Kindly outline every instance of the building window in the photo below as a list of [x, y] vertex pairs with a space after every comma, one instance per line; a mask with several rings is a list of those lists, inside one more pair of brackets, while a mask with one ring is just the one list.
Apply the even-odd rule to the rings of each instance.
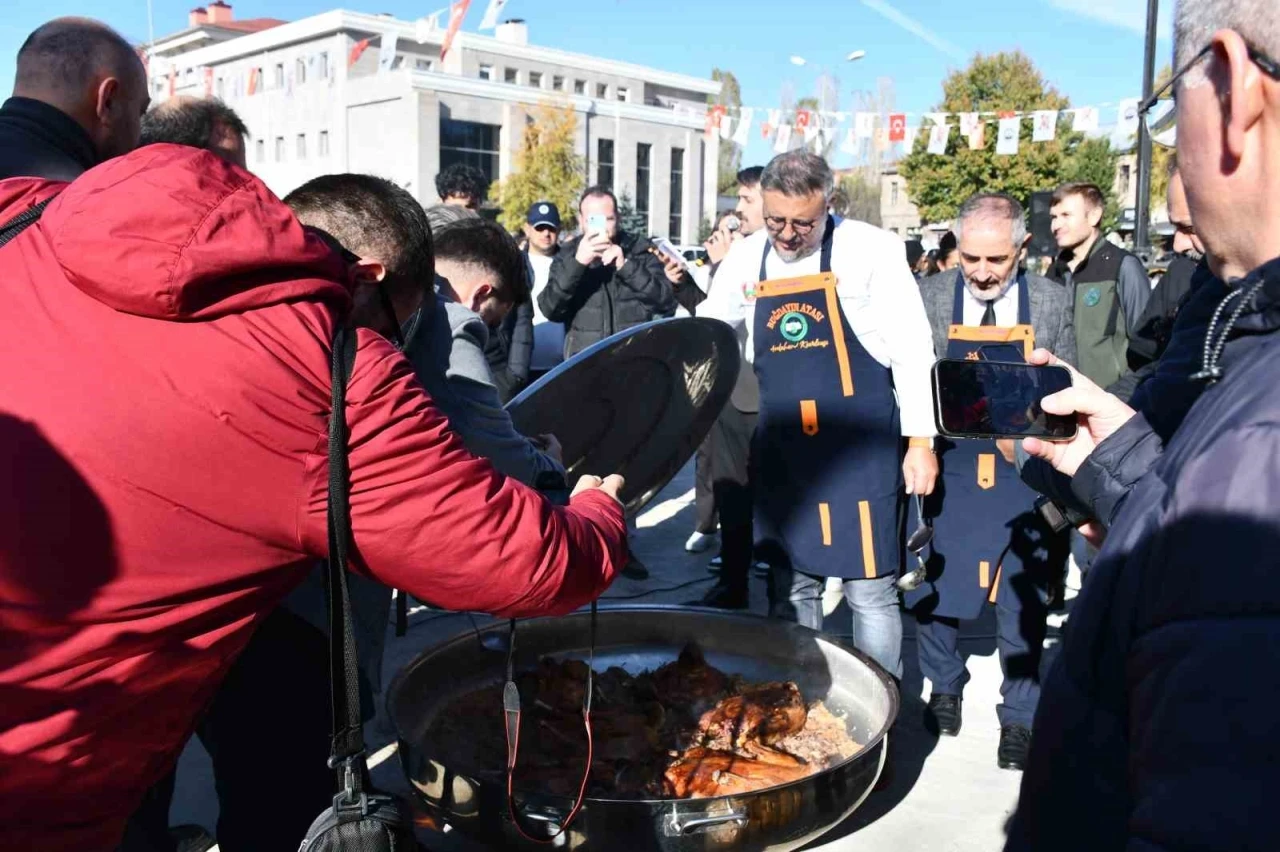
[[327, 51], [319, 53], [318, 65], [319, 69], [318, 71], [320, 79], [327, 79], [329, 76], [328, 55]]
[[650, 193], [651, 143], [638, 143], [636, 154], [637, 167], [636, 172], [636, 188], [635, 209], [636, 213], [644, 217], [647, 224], [649, 218], [650, 202]]
[[260, 163], [265, 161], [265, 140], [259, 138], [255, 143], [255, 149], [256, 161]]
[[596, 87], [596, 97], [600, 99], [604, 99], [608, 97], [608, 84], [604, 83], [599, 83]]
[[301, 57], [295, 61], [295, 83], [300, 85], [306, 82], [306, 63]]
[[616, 100], [625, 102], [629, 100], [629, 89], [625, 87], [617, 87], [616, 92]]
[[329, 134], [327, 130], [323, 130], [319, 132], [318, 143], [318, 156], [323, 157], [327, 157], [329, 154]]
[[285, 157], [285, 139], [281, 136], [275, 137], [275, 160], [278, 162], [283, 161]]
[[508, 84], [517, 84], [519, 75], [518, 69], [512, 68], [504, 68], [504, 82]]
[[493, 81], [493, 76], [494, 66], [487, 64], [481, 64], [479, 67], [479, 78], [488, 81]]
[[306, 155], [306, 137], [305, 133], [297, 134], [296, 145], [297, 159], [305, 159]]
[[275, 89], [283, 89], [285, 85], [285, 73], [283, 63], [277, 63], [275, 66]]
[[541, 72], [530, 72], [528, 78], [529, 86], [535, 88], [542, 88], [543, 76]]
[[614, 184], [614, 141], [610, 139], [597, 139], [597, 184], [613, 189]]
[[683, 198], [684, 149], [678, 148], [671, 148], [669, 239], [677, 243], [682, 240]]
[[433, 64], [432, 60], [419, 58], [415, 60], [415, 69], [421, 71], [429, 71], [433, 70]]
[[552, 76], [552, 89], [555, 91], [564, 91], [565, 77], [558, 75]]
[[578, 95], [584, 95], [586, 91], [586, 80], [574, 80], [574, 93]]
[[440, 149], [439, 170], [460, 163], [477, 167], [492, 181], [498, 177], [500, 126], [441, 118], [440, 128]]
[[1131, 176], [1131, 167], [1127, 164], [1121, 164], [1119, 170], [1119, 175], [1118, 186], [1119, 194], [1123, 200], [1129, 192]]
[[890, 206], [893, 207], [897, 207], [899, 203], [899, 184], [895, 180], [890, 182], [891, 197]]

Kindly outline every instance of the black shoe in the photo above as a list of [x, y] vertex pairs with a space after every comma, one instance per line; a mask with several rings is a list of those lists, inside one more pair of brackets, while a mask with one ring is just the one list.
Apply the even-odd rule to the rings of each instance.
[[999, 768], [1019, 771], [1023, 770], [1028, 754], [1032, 736], [1032, 731], [1023, 725], [1015, 724], [1002, 726], [997, 755]]
[[650, 574], [646, 566], [636, 557], [632, 555], [627, 563], [620, 572], [623, 577], [633, 580], [645, 580], [649, 578]]
[[932, 734], [943, 736], [957, 736], [961, 728], [962, 723], [961, 696], [957, 695], [935, 693], [930, 697], [925, 715], [925, 726]]
[[174, 844], [174, 852], [206, 852], [216, 846], [216, 840], [202, 827], [195, 825], [181, 825], [169, 828], [169, 835]]
[[749, 595], [746, 589], [733, 588], [721, 582], [712, 587], [702, 599], [690, 602], [690, 605], [711, 607], [723, 609], [746, 609], [749, 605]]

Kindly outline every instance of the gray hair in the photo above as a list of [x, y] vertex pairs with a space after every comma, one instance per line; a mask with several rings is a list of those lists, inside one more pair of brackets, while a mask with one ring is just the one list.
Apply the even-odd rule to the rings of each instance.
[[[1175, 39], [1175, 68], [1183, 68], [1209, 43], [1215, 31], [1225, 29], [1233, 30], [1248, 42], [1273, 58], [1280, 57], [1280, 17], [1276, 13], [1275, 0], [1178, 0], [1174, 27]], [[1184, 85], [1198, 85], [1206, 79], [1203, 65], [1188, 73], [1184, 79]]]
[[835, 179], [831, 168], [823, 158], [803, 150], [795, 150], [777, 156], [766, 166], [760, 179], [761, 191], [777, 191], [789, 196], [805, 196], [819, 191], [828, 199], [835, 188]]
[[952, 227], [957, 243], [962, 239], [963, 231], [968, 223], [982, 221], [1008, 222], [1011, 226], [1012, 242], [1015, 249], [1020, 249], [1025, 241], [1027, 233], [1024, 208], [1016, 199], [1004, 193], [982, 193], [970, 197], [960, 207]]
[[478, 213], [465, 207], [442, 204], [438, 204], [428, 207], [425, 211], [428, 222], [433, 233], [449, 225], [472, 218], [479, 218]]

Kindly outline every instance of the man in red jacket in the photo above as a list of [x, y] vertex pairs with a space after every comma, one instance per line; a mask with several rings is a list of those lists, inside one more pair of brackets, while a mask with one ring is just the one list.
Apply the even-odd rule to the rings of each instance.
[[[303, 228], [261, 182], [206, 152], [157, 144], [99, 166], [68, 186], [20, 178], [0, 183], [0, 222], [61, 190], [40, 221], [0, 250], [8, 330], [0, 339], [0, 475], [8, 485], [0, 495], [0, 849], [111, 850], [144, 790], [167, 770], [229, 665], [261, 619], [325, 552], [330, 340], [351, 306], [345, 267], [326, 244]], [[355, 570], [441, 606], [513, 616], [567, 612], [601, 594], [626, 558], [625, 529], [615, 481], [582, 491], [562, 510], [468, 454], [416, 382], [408, 363], [389, 341], [362, 328], [347, 396]]]

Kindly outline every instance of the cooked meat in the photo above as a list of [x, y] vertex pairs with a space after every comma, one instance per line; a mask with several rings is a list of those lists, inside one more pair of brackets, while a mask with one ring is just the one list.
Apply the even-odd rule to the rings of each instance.
[[[748, 792], [806, 777], [857, 752], [858, 746], [850, 739], [844, 725], [819, 702], [807, 709], [795, 682], [748, 684], [709, 665], [696, 645], [688, 645], [676, 661], [635, 677], [617, 666], [595, 676], [592, 715], [593, 756], [587, 794], [602, 798], [706, 797]], [[536, 669], [518, 675], [522, 707], [520, 744], [515, 781], [517, 788], [567, 796], [576, 795], [588, 755], [581, 710], [588, 669], [583, 661], [542, 659]], [[506, 749], [500, 684], [458, 697], [429, 727], [428, 742], [446, 766], [494, 780], [505, 777]]]
[[664, 775], [670, 794], [678, 798], [705, 798], [749, 792], [791, 782], [811, 774], [811, 769], [799, 760], [774, 752], [768, 761], [723, 751], [692, 747], [668, 768]]
[[702, 716], [699, 723], [699, 732], [705, 745], [711, 748], [731, 751], [739, 749], [749, 740], [756, 739], [764, 743], [771, 743], [778, 739], [799, 732], [805, 725], [807, 710], [797, 685], [793, 682], [753, 685], [722, 701]]

